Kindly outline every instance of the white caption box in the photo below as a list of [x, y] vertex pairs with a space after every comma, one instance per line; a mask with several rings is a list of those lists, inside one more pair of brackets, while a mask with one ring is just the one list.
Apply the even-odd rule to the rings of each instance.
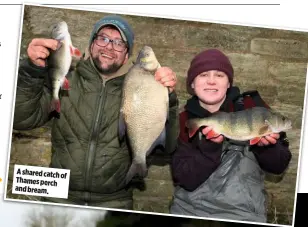
[[26, 165], [14, 165], [14, 174], [12, 192], [14, 194], [19, 194], [35, 196], [51, 197], [60, 198], [67, 198], [68, 196], [69, 181], [70, 175], [70, 170], [64, 169], [51, 168], [43, 167], [30, 166]]

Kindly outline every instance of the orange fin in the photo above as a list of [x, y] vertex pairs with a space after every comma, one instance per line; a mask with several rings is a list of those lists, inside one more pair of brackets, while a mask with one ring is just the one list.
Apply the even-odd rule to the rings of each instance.
[[197, 132], [199, 128], [193, 128], [189, 129], [189, 136], [190, 138]]
[[187, 120], [186, 122], [186, 126], [189, 130], [189, 136], [190, 138], [198, 131], [199, 127], [195, 120]]
[[206, 138], [209, 139], [214, 138], [220, 135], [220, 134], [217, 133], [213, 130], [212, 130], [208, 132]]
[[65, 77], [64, 81], [62, 86], [63, 90], [69, 90], [69, 82], [67, 78]]
[[257, 137], [250, 140], [250, 145], [254, 145], [258, 143], [261, 139], [261, 137]]
[[77, 57], [81, 57], [82, 54], [81, 53], [79, 49], [72, 46], [70, 46], [70, 51], [71, 55]]

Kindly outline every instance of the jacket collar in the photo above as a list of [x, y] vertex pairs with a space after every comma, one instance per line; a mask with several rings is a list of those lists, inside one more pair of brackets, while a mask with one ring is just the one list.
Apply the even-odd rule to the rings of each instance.
[[[201, 118], [210, 116], [213, 113], [211, 113], [202, 107], [200, 105], [199, 100], [197, 96], [193, 96], [188, 100], [186, 104], [185, 109], [188, 113], [188, 118], [198, 117], [202, 117]], [[228, 112], [229, 110], [229, 105], [240, 93], [240, 92], [239, 88], [234, 86], [234, 87], [229, 88], [227, 91], [226, 98], [219, 110], [219, 111], [223, 111]]]

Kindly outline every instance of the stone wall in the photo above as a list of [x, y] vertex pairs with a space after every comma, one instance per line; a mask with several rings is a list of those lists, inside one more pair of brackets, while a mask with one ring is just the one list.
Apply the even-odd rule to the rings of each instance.
[[[269, 201], [268, 216], [271, 223], [292, 224], [292, 217], [296, 183], [302, 119], [308, 52], [308, 34], [302, 32], [220, 24], [195, 22], [146, 17], [125, 16], [135, 31], [136, 43], [133, 55], [134, 59], [142, 45], [152, 46], [162, 66], [170, 66], [177, 73], [178, 79], [177, 91], [182, 106], [188, 97], [185, 90], [185, 78], [190, 61], [194, 55], [206, 48], [219, 48], [229, 56], [235, 71], [235, 77], [234, 84], [240, 87], [242, 91], [257, 89], [266, 102], [271, 106], [292, 119], [294, 127], [288, 134], [290, 142], [290, 146], [293, 157], [288, 170], [281, 181], [277, 181], [276, 177], [268, 176], [266, 185]], [[104, 13], [31, 6], [25, 6], [24, 19], [21, 44], [21, 59], [26, 56], [26, 49], [29, 41], [35, 37], [48, 37], [50, 26], [54, 23], [64, 19], [68, 24], [72, 37], [73, 44], [81, 50], [85, 50], [88, 44], [90, 34], [95, 22], [105, 15]], [[134, 209], [139, 210], [158, 212], [168, 212], [168, 207], [173, 191], [168, 162], [170, 157], [156, 156], [166, 164], [164, 165], [152, 165], [149, 170], [149, 175], [146, 179], [146, 190], [142, 191], [136, 189], [134, 195], [135, 200]], [[50, 160], [50, 129], [48, 125], [35, 130], [26, 132], [13, 132], [11, 159], [11, 171], [14, 163], [34, 165], [47, 166]], [[12, 170], [9, 177], [12, 179]]]

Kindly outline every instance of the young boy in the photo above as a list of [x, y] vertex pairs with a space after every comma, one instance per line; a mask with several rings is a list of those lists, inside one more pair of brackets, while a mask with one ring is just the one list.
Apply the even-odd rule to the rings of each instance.
[[[280, 174], [285, 171], [290, 161], [291, 157], [285, 132], [272, 134], [264, 137], [255, 145], [247, 146], [243, 143], [226, 140], [223, 135], [207, 140], [205, 136], [212, 128], [206, 127], [200, 131], [202, 136], [197, 133], [190, 139], [185, 124], [186, 120], [197, 117], [205, 118], [217, 111], [230, 112], [240, 110], [241, 108], [235, 108], [235, 100], [240, 94], [239, 89], [233, 86], [233, 68], [227, 56], [217, 49], [210, 49], [202, 52], [193, 58], [187, 76], [187, 90], [192, 96], [187, 102], [184, 109], [180, 114], [180, 134], [177, 147], [173, 156], [171, 166], [174, 182], [176, 187], [173, 200], [169, 211], [174, 214], [188, 215], [246, 221], [266, 222], [266, 212], [264, 182], [264, 171], [276, 174]], [[242, 109], [249, 107], [244, 99]], [[264, 107], [268, 107], [261, 98], [260, 99]]]

